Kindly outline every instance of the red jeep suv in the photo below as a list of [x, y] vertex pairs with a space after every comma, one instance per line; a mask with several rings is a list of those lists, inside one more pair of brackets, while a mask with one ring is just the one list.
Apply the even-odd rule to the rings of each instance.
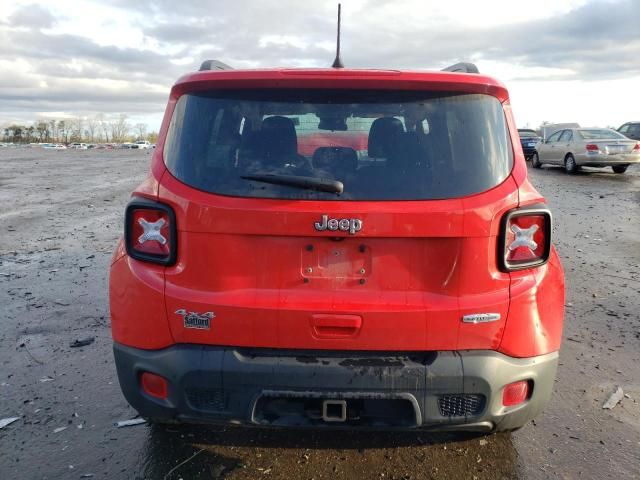
[[564, 301], [564, 273], [551, 241], [552, 219], [543, 197], [531, 186], [505, 86], [465, 63], [438, 72], [332, 69], [234, 70], [210, 60], [198, 72], [186, 75], [173, 85], [148, 179], [136, 189], [126, 209], [124, 235], [113, 257], [110, 278], [110, 304], [117, 374], [126, 399], [141, 415], [154, 421], [209, 422], [279, 426], [414, 428], [490, 431], [517, 429], [540, 412], [551, 395], [561, 339]]

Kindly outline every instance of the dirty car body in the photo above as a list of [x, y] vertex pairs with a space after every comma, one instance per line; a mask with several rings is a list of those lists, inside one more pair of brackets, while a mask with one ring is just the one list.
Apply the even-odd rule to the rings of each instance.
[[551, 240], [551, 215], [541, 195], [531, 186], [505, 86], [487, 76], [465, 73], [329, 69], [205, 71], [183, 76], [172, 89], [148, 179], [137, 188], [125, 213], [125, 234], [114, 254], [110, 274], [110, 303], [116, 365], [124, 397], [145, 417], [161, 421], [204, 422], [276, 426], [455, 429], [487, 431], [517, 429], [539, 413], [549, 399], [557, 365], [563, 320], [564, 274]]

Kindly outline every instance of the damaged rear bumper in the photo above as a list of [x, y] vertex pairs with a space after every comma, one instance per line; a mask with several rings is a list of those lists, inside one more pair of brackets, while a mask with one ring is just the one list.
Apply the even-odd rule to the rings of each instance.
[[[367, 428], [425, 428], [443, 430], [451, 429], [485, 431], [514, 429], [523, 425], [541, 412], [550, 397], [558, 361], [558, 352], [531, 358], [512, 358], [494, 351], [459, 351], [395, 353], [385, 352], [359, 352], [291, 351], [188, 345], [177, 345], [161, 350], [141, 350], [115, 343], [114, 350], [119, 380], [126, 400], [145, 417], [166, 421], [288, 426]], [[506, 407], [501, 404], [504, 385], [521, 380], [529, 380], [530, 392], [528, 399], [516, 406]], [[160, 375], [168, 381], [167, 398], [162, 399], [150, 396], [141, 388], [140, 377], [145, 371]]]

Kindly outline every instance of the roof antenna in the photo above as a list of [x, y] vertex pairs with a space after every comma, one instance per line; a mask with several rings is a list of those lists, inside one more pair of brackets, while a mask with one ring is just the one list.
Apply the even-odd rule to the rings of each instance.
[[337, 40], [336, 57], [332, 65], [332, 68], [345, 68], [340, 57], [340, 46], [341, 24], [341, 4], [338, 4], [338, 11], [337, 34]]

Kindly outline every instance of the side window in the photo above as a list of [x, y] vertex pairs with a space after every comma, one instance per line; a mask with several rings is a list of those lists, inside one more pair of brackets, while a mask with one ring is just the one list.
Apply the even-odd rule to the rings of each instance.
[[619, 132], [624, 134], [625, 133], [629, 130], [629, 124], [625, 124], [618, 130]]
[[558, 131], [553, 134], [548, 138], [547, 143], [551, 143], [556, 142], [559, 140], [560, 136], [563, 132], [564, 131]]
[[562, 142], [571, 142], [573, 137], [573, 134], [571, 130], [564, 130], [561, 136], [559, 141]]

